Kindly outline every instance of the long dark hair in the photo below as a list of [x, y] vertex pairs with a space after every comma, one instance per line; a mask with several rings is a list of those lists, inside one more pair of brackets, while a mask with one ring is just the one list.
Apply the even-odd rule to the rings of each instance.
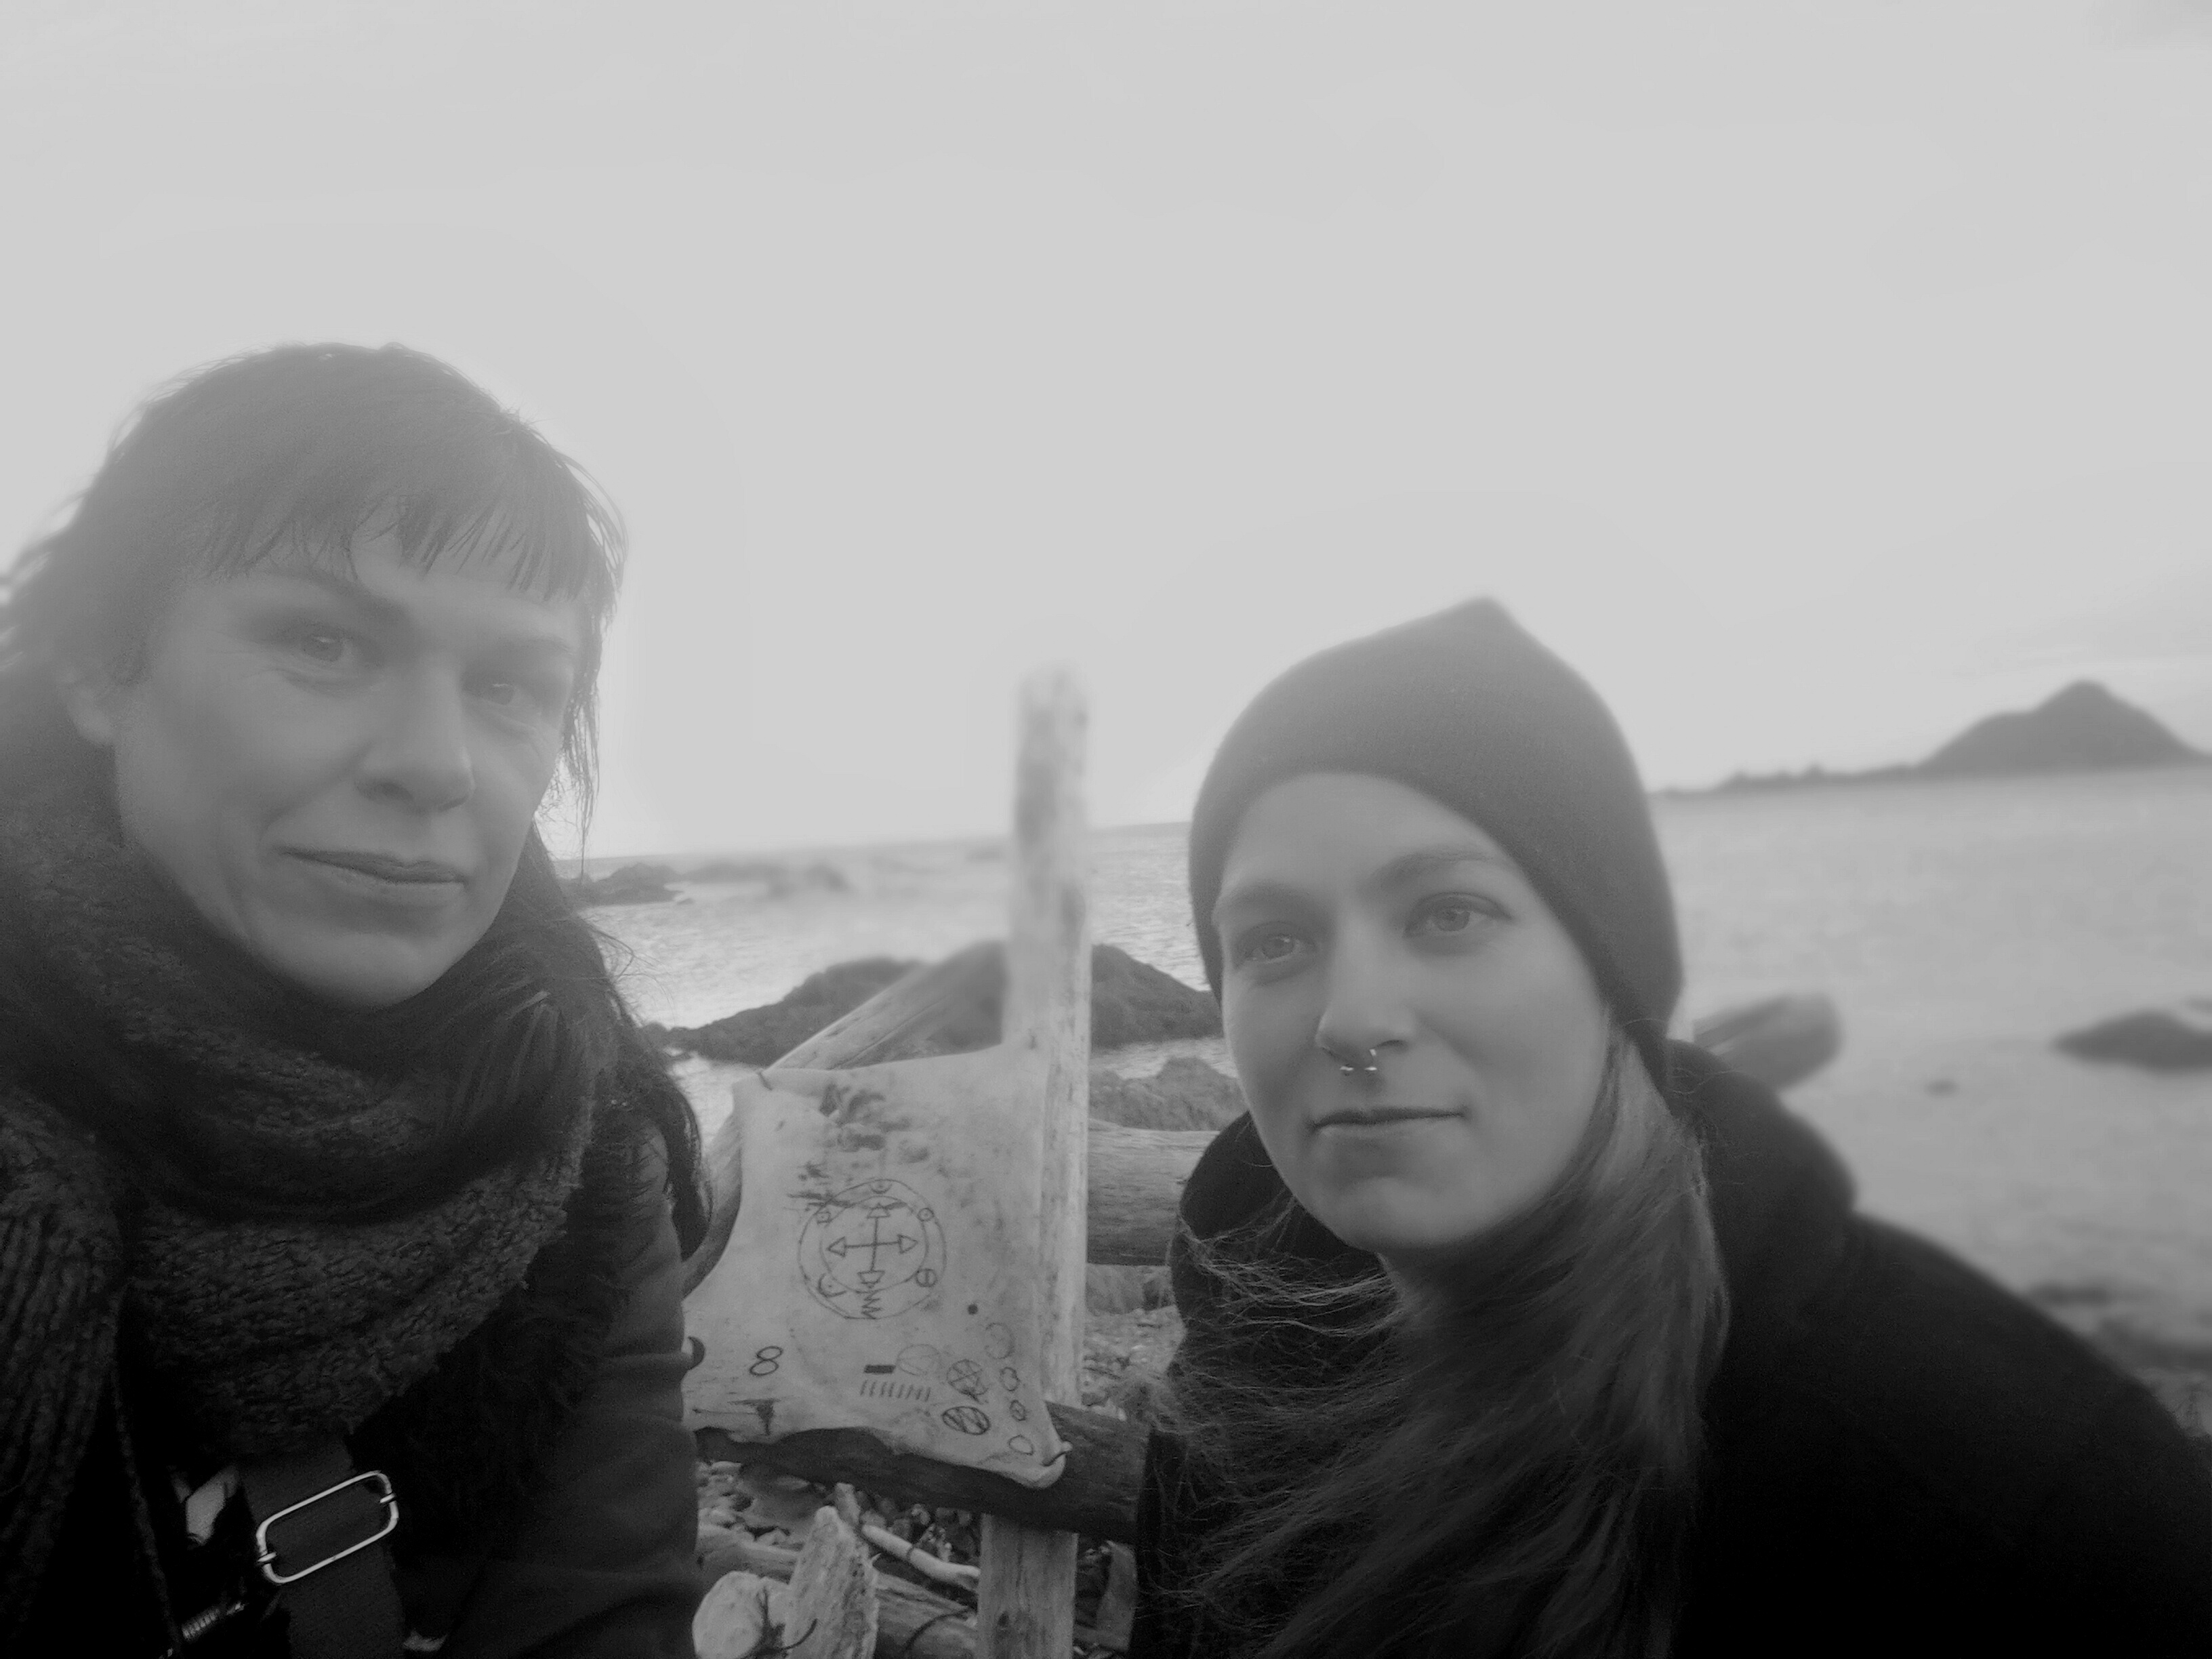
[[1449, 1285], [1415, 1302], [1401, 1296], [1370, 1257], [1325, 1270], [1285, 1243], [1304, 1218], [1287, 1194], [1231, 1233], [1181, 1244], [1212, 1296], [1172, 1368], [1165, 1427], [1180, 1443], [1213, 1522], [1168, 1590], [1182, 1619], [1209, 1632], [1204, 1651], [1314, 1659], [1405, 1654], [1663, 1656], [1684, 1593], [1683, 1554], [1697, 1496], [1702, 1393], [1725, 1335], [1727, 1308], [1695, 1138], [1661, 1098], [1632, 1043], [1616, 1034], [1590, 1122], [1564, 1175], [1534, 1207], [1483, 1240]]
[[[563, 734], [562, 783], [581, 822], [587, 821], [595, 779], [596, 672], [625, 556], [621, 519], [586, 475], [524, 422], [450, 367], [407, 348], [287, 345], [228, 360], [181, 379], [148, 400], [125, 425], [64, 525], [28, 545], [0, 583], [0, 787], [11, 793], [65, 779], [102, 784], [106, 757], [70, 724], [58, 689], [64, 674], [95, 664], [123, 682], [143, 673], [144, 650], [177, 585], [192, 577], [235, 573], [289, 548], [343, 551], [371, 525], [390, 528], [404, 556], [424, 568], [445, 561], [487, 562], [526, 592], [580, 602], [585, 647]], [[359, 1201], [361, 1215], [394, 1213], [429, 1202], [489, 1165], [538, 1144], [588, 1091], [648, 1120], [667, 1144], [677, 1230], [687, 1252], [706, 1231], [697, 1127], [685, 1098], [631, 1014], [607, 969], [609, 942], [574, 910], [534, 829], [501, 909], [483, 938], [428, 990], [375, 1016], [342, 1016], [305, 1005], [155, 894], [147, 914], [179, 921], [195, 964], [235, 986], [241, 1018], [278, 1020], [319, 1046], [398, 1075], [432, 1068], [447, 1080], [448, 1107], [434, 1144], [385, 1190]], [[219, 1215], [238, 1206], [178, 1115], [189, 1109], [152, 1079], [113, 1076], [70, 1097], [94, 1127], [171, 1194]], [[16, 985], [17, 1016], [36, 1019], [52, 1000], [46, 987]]]

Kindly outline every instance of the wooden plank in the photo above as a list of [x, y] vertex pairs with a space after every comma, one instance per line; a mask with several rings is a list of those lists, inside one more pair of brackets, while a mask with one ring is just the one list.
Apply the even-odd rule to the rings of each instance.
[[[1085, 829], [1081, 795], [1086, 717], [1080, 693], [1066, 674], [1047, 672], [1023, 687], [1017, 758], [1012, 893], [1003, 1026], [1006, 1045], [1032, 1047], [1046, 1057], [1041, 1210], [1040, 1386], [1048, 1401], [1079, 1401], [1085, 1280], [1091, 955], [1084, 874]], [[977, 1652], [985, 1659], [1065, 1659], [1072, 1646], [1077, 1541], [1075, 1534], [986, 1513], [981, 1527]]]
[[1215, 1136], [1215, 1130], [1160, 1130], [1123, 1127], [1092, 1119], [1088, 1125], [1087, 1215], [1089, 1261], [1095, 1265], [1159, 1266], [1165, 1261], [1182, 1190], [1200, 1156]]
[[826, 1486], [843, 1482], [903, 1504], [963, 1510], [1016, 1521], [1040, 1528], [1133, 1543], [1135, 1511], [1147, 1435], [1141, 1428], [1107, 1414], [1054, 1402], [1047, 1408], [1069, 1452], [1066, 1472], [1053, 1486], [1034, 1490], [987, 1471], [940, 1463], [928, 1458], [892, 1451], [868, 1431], [854, 1429], [807, 1431], [766, 1444], [738, 1440], [720, 1429], [706, 1427], [695, 1431], [701, 1457], [764, 1466]]

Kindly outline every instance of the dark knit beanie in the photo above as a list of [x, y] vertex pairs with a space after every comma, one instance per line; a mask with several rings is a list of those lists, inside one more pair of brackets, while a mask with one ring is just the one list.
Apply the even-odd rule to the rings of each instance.
[[1639, 775], [1615, 721], [1588, 684], [1486, 599], [1324, 651], [1291, 669], [1261, 692], [1224, 738], [1200, 788], [1189, 836], [1189, 884], [1201, 956], [1217, 996], [1224, 976], [1219, 944], [1210, 922], [1231, 842], [1249, 805], [1271, 786], [1297, 775], [1328, 771], [1374, 775], [1407, 784], [1480, 826], [1513, 858], [1578, 945], [1605, 999], [1663, 1089], [1666, 1080], [1666, 1030], [1681, 988], [1681, 966], [1671, 895]]

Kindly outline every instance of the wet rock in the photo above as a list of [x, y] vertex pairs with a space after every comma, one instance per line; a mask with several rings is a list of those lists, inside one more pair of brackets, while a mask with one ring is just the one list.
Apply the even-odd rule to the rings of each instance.
[[582, 873], [561, 884], [578, 908], [607, 905], [668, 902], [677, 896], [671, 884], [678, 878], [676, 872], [668, 866], [641, 863], [623, 866], [605, 876], [595, 878]]
[[1152, 1078], [1126, 1079], [1105, 1068], [1094, 1068], [1091, 1077], [1090, 1112], [1093, 1117], [1126, 1127], [1170, 1129], [1222, 1128], [1245, 1110], [1238, 1081], [1199, 1059], [1179, 1056], [1168, 1059]]
[[2172, 1009], [2141, 1011], [2109, 1019], [2055, 1038], [2054, 1047], [2076, 1058], [2126, 1064], [2156, 1072], [2179, 1072], [2212, 1068], [2212, 999], [2193, 999]]
[[823, 1505], [824, 1489], [799, 1477], [783, 1474], [763, 1466], [750, 1466], [740, 1471], [739, 1489], [750, 1500], [743, 1517], [749, 1527], [781, 1528], [795, 1544], [805, 1540]]
[[674, 1052], [695, 1054], [712, 1060], [763, 1066], [770, 1064], [918, 964], [883, 956], [844, 962], [811, 975], [775, 1003], [741, 1011], [698, 1028], [670, 1028], [655, 1033], [664, 1048]]
[[[740, 1012], [698, 1028], [656, 1029], [655, 1035], [666, 1049], [720, 1061], [768, 1066], [918, 964], [879, 956], [842, 963], [811, 976], [776, 1003]], [[1101, 945], [1092, 950], [1091, 1042], [1096, 1049], [1219, 1034], [1219, 1011], [1210, 994], [1188, 986], [1112, 945]], [[973, 1000], [943, 1022], [931, 1045], [932, 1052], [949, 1054], [988, 1047], [1000, 1040], [1003, 957], [991, 971], [978, 975]]]
[[1820, 993], [1784, 994], [1729, 1007], [1696, 1022], [1692, 1039], [1735, 1070], [1779, 1091], [1804, 1079], [1827, 1064], [1840, 1050], [1841, 1020], [1832, 1000]]
[[1109, 944], [1093, 947], [1091, 1041], [1094, 1048], [1107, 1049], [1135, 1043], [1218, 1036], [1222, 1029], [1218, 1006], [1210, 994], [1193, 988]]

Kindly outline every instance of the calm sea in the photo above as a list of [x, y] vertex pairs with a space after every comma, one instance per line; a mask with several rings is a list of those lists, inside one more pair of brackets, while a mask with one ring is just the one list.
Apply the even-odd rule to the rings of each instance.
[[[1787, 989], [1826, 991], [1841, 1007], [1844, 1053], [1790, 1097], [1850, 1163], [1866, 1208], [1939, 1237], [2011, 1285], [2092, 1286], [2117, 1317], [2178, 1338], [2212, 1341], [2212, 1073], [2164, 1078], [2073, 1061], [2049, 1048], [2054, 1034], [2114, 1012], [2212, 994], [2212, 769], [2107, 775], [1876, 786], [1761, 796], [1662, 800], [1656, 808], [1681, 910], [1693, 1013]], [[1006, 871], [995, 842], [841, 848], [782, 856], [833, 864], [850, 889], [769, 896], [754, 885], [692, 885], [679, 902], [595, 912], [634, 954], [626, 985], [645, 1018], [688, 1025], [775, 999], [811, 970], [861, 954], [930, 957], [1003, 930]], [[1103, 830], [1094, 839], [1095, 935], [1197, 985], [1203, 982], [1184, 913], [1182, 826]], [[714, 1090], [698, 1079], [702, 1114], [714, 1111]]]

